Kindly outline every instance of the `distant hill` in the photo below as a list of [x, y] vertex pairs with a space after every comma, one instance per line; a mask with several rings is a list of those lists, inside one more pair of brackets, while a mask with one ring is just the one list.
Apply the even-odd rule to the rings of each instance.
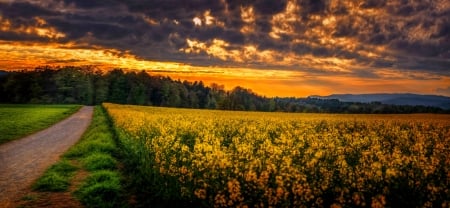
[[3, 76], [8, 74], [8, 72], [3, 70], [0, 70], [0, 76]]
[[391, 94], [381, 93], [379, 94], [334, 94], [327, 96], [310, 96], [310, 98], [327, 99], [336, 99], [342, 102], [359, 102], [364, 103], [379, 102], [384, 104], [401, 105], [422, 106], [426, 106], [439, 107], [443, 109], [450, 109], [450, 97], [441, 96], [435, 95], [425, 95], [405, 93], [403, 94]]

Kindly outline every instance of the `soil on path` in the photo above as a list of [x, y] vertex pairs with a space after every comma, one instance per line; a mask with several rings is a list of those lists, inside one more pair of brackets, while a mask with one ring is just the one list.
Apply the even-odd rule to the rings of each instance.
[[14, 202], [21, 198], [35, 180], [52, 164], [59, 160], [60, 155], [77, 142], [89, 125], [92, 119], [93, 107], [89, 106], [85, 106], [73, 115], [58, 123], [46, 129], [21, 139], [0, 145], [0, 207], [14, 207]]

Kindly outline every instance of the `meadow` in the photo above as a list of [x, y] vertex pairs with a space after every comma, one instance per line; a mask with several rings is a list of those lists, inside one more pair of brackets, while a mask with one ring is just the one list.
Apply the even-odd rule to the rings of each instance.
[[125, 174], [129, 175], [131, 186], [138, 187], [134, 192], [139, 203], [151, 205], [155, 203], [176, 202], [208, 207], [330, 207], [448, 207], [450, 196], [450, 115], [420, 114], [388, 115], [313, 114], [271, 113], [183, 109], [121, 105], [107, 103], [103, 105], [111, 118], [123, 157]]
[[44, 129], [76, 112], [81, 106], [79, 105], [42, 105], [0, 104], [0, 144], [19, 138], [40, 130]]

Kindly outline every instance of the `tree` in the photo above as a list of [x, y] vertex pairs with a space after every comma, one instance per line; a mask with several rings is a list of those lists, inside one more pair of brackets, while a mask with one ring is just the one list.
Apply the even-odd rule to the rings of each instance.
[[108, 101], [116, 103], [125, 104], [127, 100], [128, 96], [129, 88], [127, 81], [127, 80], [123, 71], [119, 69], [116, 69], [107, 74], [110, 85], [109, 86], [109, 92]]

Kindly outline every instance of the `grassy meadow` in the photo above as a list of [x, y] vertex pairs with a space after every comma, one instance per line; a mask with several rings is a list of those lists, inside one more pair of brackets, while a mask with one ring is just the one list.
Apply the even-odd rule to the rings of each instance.
[[81, 106], [79, 105], [41, 105], [19, 104], [0, 104], [0, 144], [28, 135], [39, 130], [44, 129], [76, 112]]
[[113, 124], [123, 156], [124, 172], [129, 178], [138, 202], [145, 206], [180, 203], [208, 207], [415, 207], [448, 207], [450, 196], [450, 116], [430, 114], [385, 115], [299, 114], [200, 110], [104, 104]]

